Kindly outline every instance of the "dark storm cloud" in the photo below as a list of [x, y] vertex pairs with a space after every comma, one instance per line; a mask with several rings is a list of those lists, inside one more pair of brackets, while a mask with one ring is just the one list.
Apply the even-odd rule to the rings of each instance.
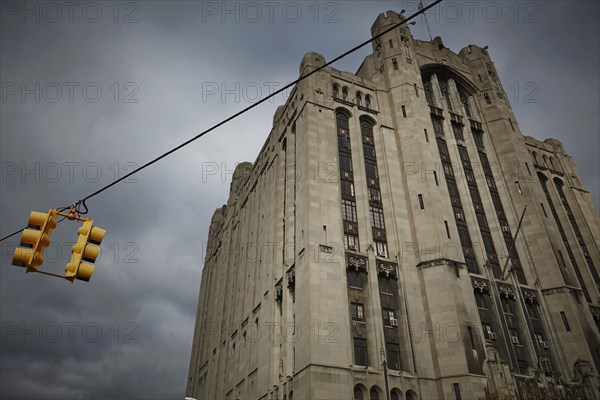
[[[0, 107], [2, 236], [24, 225], [29, 211], [68, 205], [249, 104], [258, 86], [264, 96], [298, 76], [298, 65], [304, 53], [314, 49], [330, 59], [367, 38], [376, 15], [389, 9], [415, 9], [417, 2], [291, 2], [303, 12], [296, 22], [292, 7], [283, 15], [283, 2], [270, 21], [266, 13], [254, 23], [255, 14], [213, 14], [207, 7], [223, 7], [224, 2], [144, 2], [119, 3], [118, 23], [110, 3], [98, 3], [104, 12], [98, 22], [89, 22], [76, 13], [73, 23], [65, 17], [56, 23], [13, 15], [2, 8], [0, 64], [3, 98]], [[32, 274], [9, 265], [17, 237], [2, 244], [0, 277], [2, 325], [0, 391], [2, 398], [180, 398], [184, 395], [204, 246], [213, 210], [226, 202], [232, 173], [237, 162], [254, 161], [270, 129], [275, 108], [286, 100], [281, 96], [135, 176], [134, 182], [124, 182], [88, 202], [97, 225], [108, 231], [92, 282], [71, 284]], [[515, 21], [509, 3], [482, 3], [472, 17], [455, 18], [448, 7], [428, 16], [433, 35], [442, 35], [447, 46], [456, 51], [470, 43], [488, 45], [508, 94], [515, 83], [522, 96], [512, 103], [523, 133], [542, 139], [550, 136], [561, 140], [579, 167], [597, 205], [599, 201], [598, 155], [598, 4], [594, 2], [537, 2], [536, 22]], [[54, 235], [57, 246], [46, 267], [60, 273], [67, 260], [76, 225], [64, 221]], [[34, 94], [8, 94], [7, 82], [34, 88], [40, 82], [40, 101], [36, 103]], [[363, 49], [336, 66], [354, 73], [369, 50]], [[539, 103], [522, 102], [523, 85], [531, 81], [539, 86]], [[500, 5], [504, 17], [496, 21], [480, 13], [487, 4]], [[428, 36], [424, 23], [418, 19], [412, 35], [423, 40]], [[62, 97], [55, 102], [54, 85], [63, 88]], [[102, 331], [102, 338], [92, 341], [94, 329]], [[464, 10], [466, 3], [446, 1]], [[60, 341], [51, 335], [60, 326]], [[94, 88], [103, 90], [95, 103]], [[67, 88], [76, 83], [71, 100]], [[227, 2], [242, 9], [244, 3]], [[223, 88], [237, 93], [224, 95]]]

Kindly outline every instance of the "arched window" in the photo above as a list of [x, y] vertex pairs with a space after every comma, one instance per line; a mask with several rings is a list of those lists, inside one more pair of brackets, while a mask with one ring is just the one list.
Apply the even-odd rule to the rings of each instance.
[[373, 126], [374, 124], [370, 120], [365, 118], [361, 118], [361, 134], [365, 136], [369, 136], [372, 137], [373, 135]]
[[547, 168], [548, 164], [548, 159], [546, 155], [543, 155], [544, 166], [545, 165]]
[[365, 106], [367, 109], [371, 109], [371, 97], [368, 95], [366, 95], [365, 100]]
[[413, 390], [408, 390], [406, 394], [406, 400], [417, 400], [418, 398], [416, 394]]
[[459, 94], [461, 103], [464, 108], [468, 118], [472, 118], [471, 108], [470, 107], [469, 98], [465, 91], [460, 86], [459, 90]]
[[537, 158], [537, 153], [534, 151], [532, 154], [534, 159], [534, 163], [537, 165], [539, 165], [538, 156]]
[[336, 119], [337, 129], [338, 133], [342, 133], [349, 134], [349, 117], [348, 113], [340, 109], [336, 112]]
[[550, 164], [552, 169], [555, 170], [556, 170], [555, 163], [554, 165], [554, 160], [551, 156], [550, 159]]
[[333, 92], [333, 97], [335, 98], [339, 98], [339, 88], [337, 84], [334, 84], [332, 88]]
[[356, 97], [356, 102], [358, 106], [362, 106], [362, 96], [361, 92], [357, 92]]
[[376, 387], [372, 387], [370, 391], [370, 400], [380, 400], [379, 392], [378, 391]]
[[396, 388], [393, 388], [391, 392], [390, 399], [391, 400], [400, 400], [402, 396], [400, 391]]
[[357, 385], [354, 387], [354, 391], [353, 400], [363, 400], [364, 398], [364, 393], [363, 389], [361, 385]]
[[342, 100], [344, 101], [348, 101], [348, 91], [347, 87], [343, 87], [342, 92]]

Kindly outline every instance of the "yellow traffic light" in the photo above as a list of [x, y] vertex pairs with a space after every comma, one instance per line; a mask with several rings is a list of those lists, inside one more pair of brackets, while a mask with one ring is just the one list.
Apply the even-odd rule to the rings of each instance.
[[90, 263], [94, 263], [100, 252], [100, 244], [105, 236], [106, 230], [93, 226], [93, 220], [86, 220], [78, 230], [78, 239], [71, 249], [72, 255], [70, 262], [65, 266], [66, 278], [72, 282], [76, 279], [82, 280], [88, 282], [94, 272], [95, 266]]
[[31, 211], [29, 219], [28, 228], [23, 230], [20, 246], [15, 251], [12, 263], [13, 265], [27, 268], [27, 271], [37, 271], [38, 267], [43, 263], [43, 254], [46, 248], [50, 243], [50, 239], [51, 231], [57, 226], [57, 216], [58, 210], [52, 209], [46, 213]]

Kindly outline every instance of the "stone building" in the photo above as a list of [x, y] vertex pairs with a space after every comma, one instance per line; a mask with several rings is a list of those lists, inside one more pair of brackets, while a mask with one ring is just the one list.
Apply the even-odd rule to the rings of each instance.
[[[580, 395], [598, 399], [600, 361], [599, 236], [600, 218], [571, 158], [557, 139], [541, 141], [523, 135], [487, 50], [471, 44], [457, 54], [446, 48], [440, 38], [424, 42], [413, 38], [407, 26], [401, 25], [373, 42], [373, 50], [355, 74], [327, 67], [300, 82], [274, 116], [273, 127], [255, 163], [240, 163], [234, 174], [228, 201], [212, 218], [200, 292], [186, 395], [199, 399], [474, 399], [497, 394], [533, 391], [549, 399]], [[391, 11], [379, 15], [371, 29], [373, 37], [399, 23], [405, 17]], [[301, 76], [325, 64], [323, 56], [310, 52], [301, 61]]]

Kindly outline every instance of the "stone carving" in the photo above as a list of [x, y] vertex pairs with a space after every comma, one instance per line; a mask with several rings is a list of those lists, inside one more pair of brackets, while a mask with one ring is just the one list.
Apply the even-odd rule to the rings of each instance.
[[378, 262], [377, 265], [377, 270], [378, 274], [383, 275], [387, 278], [392, 277], [396, 279], [397, 279], [397, 272], [396, 267], [394, 264], [390, 263]]
[[591, 371], [591, 364], [589, 361], [579, 358], [574, 364], [574, 376], [573, 381], [582, 384], [590, 377], [594, 375]]
[[347, 268], [353, 268], [357, 271], [359, 271], [367, 273], [367, 267], [366, 258], [358, 256], [347, 254]]
[[523, 289], [523, 296], [525, 300], [533, 303], [537, 303], [538, 301], [538, 297], [536, 292], [535, 291]]
[[287, 287], [290, 288], [294, 288], [295, 286], [295, 267], [292, 267], [287, 273]]
[[281, 279], [280, 281], [276, 283], [275, 288], [275, 298], [278, 302], [282, 300], [283, 287]]
[[514, 291], [512, 287], [507, 285], [497, 285], [499, 286], [498, 289], [501, 296], [504, 296], [508, 298], [515, 298], [515, 296]]
[[487, 292], [489, 289], [489, 285], [487, 281], [480, 279], [473, 279], [472, 284], [474, 289], [479, 291], [480, 292]]

